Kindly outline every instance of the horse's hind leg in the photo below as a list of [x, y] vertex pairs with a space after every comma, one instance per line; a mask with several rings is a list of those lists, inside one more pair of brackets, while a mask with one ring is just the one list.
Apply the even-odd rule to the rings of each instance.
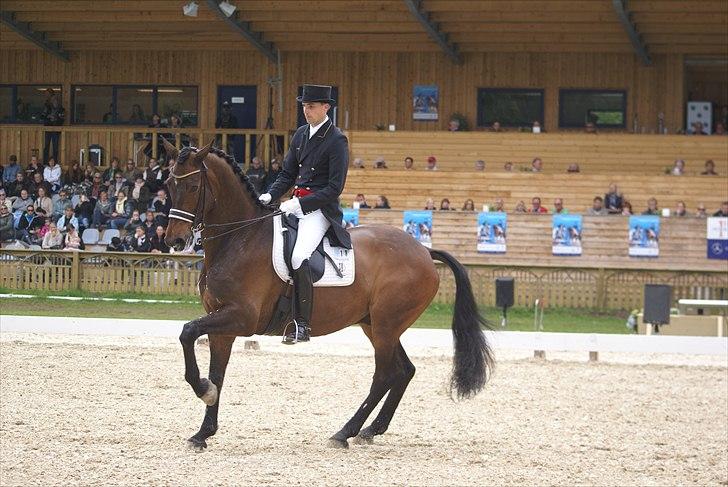
[[366, 443], [371, 443], [374, 436], [383, 434], [387, 429], [390, 423], [402, 397], [408, 385], [415, 373], [415, 367], [409, 359], [400, 342], [399, 343], [395, 359], [397, 364], [399, 373], [396, 378], [396, 382], [392, 386], [382, 407], [379, 413], [372, 423], [358, 434], [357, 440]]
[[220, 395], [224, 379], [225, 372], [228, 364], [235, 337], [231, 336], [209, 335], [210, 360], [209, 377], [209, 381], [215, 385], [217, 396], [213, 405], [207, 405], [205, 415], [202, 424], [198, 432], [187, 441], [190, 447], [196, 450], [201, 450], [207, 447], [206, 439], [215, 434], [218, 428], [218, 413], [220, 401]]

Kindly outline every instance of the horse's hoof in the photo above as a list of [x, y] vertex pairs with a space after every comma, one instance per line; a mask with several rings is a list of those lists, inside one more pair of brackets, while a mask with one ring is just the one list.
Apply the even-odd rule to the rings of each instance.
[[345, 449], [349, 448], [349, 445], [346, 439], [342, 440], [335, 437], [331, 437], [328, 441], [328, 446], [332, 448]]
[[202, 383], [207, 385], [206, 392], [199, 398], [208, 406], [214, 406], [218, 399], [218, 390], [216, 385], [212, 382], [207, 379], [201, 379]]
[[355, 437], [353, 441], [355, 444], [364, 445], [369, 445], [374, 444], [374, 440], [373, 436], [359, 434]]
[[207, 447], [207, 444], [205, 440], [199, 440], [191, 438], [187, 442], [188, 448], [196, 453], [200, 453], [204, 452]]

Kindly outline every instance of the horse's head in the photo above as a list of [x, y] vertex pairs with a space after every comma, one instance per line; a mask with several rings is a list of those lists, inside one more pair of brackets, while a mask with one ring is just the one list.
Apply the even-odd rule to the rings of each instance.
[[177, 162], [170, 168], [170, 175], [166, 183], [169, 191], [172, 207], [170, 211], [165, 240], [166, 244], [178, 251], [193, 248], [193, 226], [197, 225], [203, 221], [203, 217], [213, 202], [212, 196], [208, 194], [207, 167], [205, 160], [212, 146], [212, 141], [206, 146], [200, 149], [192, 147], [186, 147], [179, 151], [162, 137], [167, 154]]

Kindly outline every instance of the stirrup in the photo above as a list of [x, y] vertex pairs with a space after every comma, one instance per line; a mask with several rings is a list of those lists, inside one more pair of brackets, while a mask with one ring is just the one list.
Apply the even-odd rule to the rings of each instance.
[[[299, 323], [293, 319], [284, 329], [282, 341], [283, 344], [293, 345], [299, 342], [310, 342], [310, 328], [304, 324], [297, 324]], [[293, 329], [290, 333], [286, 333], [289, 325], [293, 324]]]

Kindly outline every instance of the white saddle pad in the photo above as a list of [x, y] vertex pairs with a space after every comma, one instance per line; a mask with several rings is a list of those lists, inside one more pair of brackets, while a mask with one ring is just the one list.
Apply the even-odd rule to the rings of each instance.
[[[324, 237], [323, 242], [325, 252], [330, 255], [344, 277], [339, 277], [334, 269], [328, 259], [325, 259], [325, 269], [324, 274], [319, 281], [313, 283], [314, 287], [323, 287], [346, 286], [353, 284], [355, 276], [355, 261], [353, 248], [349, 249], [331, 246], [328, 237]], [[282, 217], [279, 215], [274, 218], [274, 224], [273, 228], [274, 236], [272, 252], [272, 261], [274, 269], [281, 280], [288, 282], [290, 278], [286, 264], [283, 255], [283, 234]]]

